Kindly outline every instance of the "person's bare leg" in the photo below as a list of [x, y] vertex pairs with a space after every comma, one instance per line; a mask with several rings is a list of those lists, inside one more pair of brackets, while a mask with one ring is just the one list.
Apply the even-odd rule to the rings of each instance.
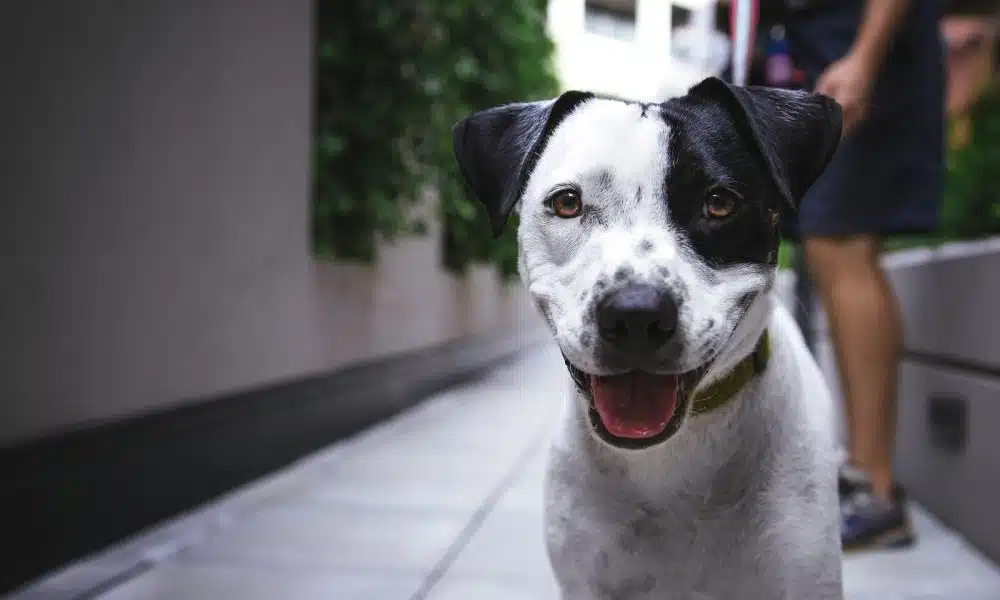
[[856, 236], [847, 238], [813, 238], [803, 241], [812, 278], [815, 282], [827, 315], [845, 399], [848, 427], [848, 457], [851, 464], [865, 471], [871, 478], [874, 494], [885, 500], [891, 500], [893, 484], [892, 463], [895, 429], [898, 368], [902, 346], [902, 326], [897, 300], [879, 264], [880, 243], [874, 236]]

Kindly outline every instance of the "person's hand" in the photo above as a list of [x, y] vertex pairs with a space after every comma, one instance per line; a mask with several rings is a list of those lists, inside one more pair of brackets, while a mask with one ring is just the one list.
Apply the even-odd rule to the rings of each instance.
[[875, 77], [875, 70], [871, 62], [861, 55], [853, 53], [830, 65], [820, 77], [816, 86], [816, 92], [829, 96], [839, 103], [843, 112], [843, 134], [848, 134], [868, 116], [869, 104]]

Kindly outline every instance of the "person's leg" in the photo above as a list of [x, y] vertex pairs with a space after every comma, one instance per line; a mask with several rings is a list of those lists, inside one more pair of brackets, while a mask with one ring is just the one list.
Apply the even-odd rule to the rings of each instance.
[[848, 461], [868, 475], [875, 495], [886, 502], [893, 502], [893, 486], [892, 461], [895, 432], [897, 377], [902, 341], [901, 319], [896, 298], [879, 264], [880, 241], [873, 236], [862, 235], [842, 238], [816, 237], [804, 239], [804, 247], [811, 274], [826, 310], [844, 396], [848, 428]]

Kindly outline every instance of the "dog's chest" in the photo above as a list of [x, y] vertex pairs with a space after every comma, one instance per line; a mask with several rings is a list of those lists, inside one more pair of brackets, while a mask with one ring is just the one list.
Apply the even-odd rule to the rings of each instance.
[[[613, 516], [607, 514], [584, 520], [578, 512], [575, 517], [557, 520], [561, 534], [549, 540], [553, 563], [566, 590], [577, 590], [577, 595], [570, 594], [569, 598], [605, 598], [619, 600], [656, 600], [704, 598], [727, 598], [739, 591], [746, 592], [747, 582], [758, 581], [763, 565], [758, 564], [760, 553], [749, 551], [748, 540], [761, 538], [760, 521], [739, 505], [726, 512], [705, 511], [689, 513], [691, 518], [681, 518], [640, 508], [630, 511], [622, 510]], [[744, 581], [739, 590], [732, 587], [734, 581]]]
[[778, 565], [763, 558], [776, 554], [767, 545], [781, 542], [773, 530], [775, 522], [768, 512], [766, 479], [747, 476], [755, 471], [743, 460], [734, 460], [716, 468], [710, 486], [692, 483], [654, 492], [656, 485], [637, 485], [644, 477], [593, 455], [586, 461], [572, 459], [556, 452], [550, 473], [547, 510], [550, 552], [554, 568], [569, 599], [661, 600], [706, 598], [783, 598], [779, 590], [751, 589], [784, 579], [778, 574], [767, 572]]

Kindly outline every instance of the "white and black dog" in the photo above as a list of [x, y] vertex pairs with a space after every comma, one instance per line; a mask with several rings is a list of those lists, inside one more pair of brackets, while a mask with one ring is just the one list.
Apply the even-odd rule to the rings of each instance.
[[505, 105], [478, 112], [455, 124], [453, 139], [461, 173], [499, 232], [514, 209], [519, 213], [519, 272], [562, 350], [575, 392], [565, 406], [551, 450], [546, 487], [546, 535], [550, 557], [564, 600], [716, 599], [723, 600], [829, 600], [842, 598], [833, 408], [826, 385], [792, 318], [772, 295], [781, 225], [828, 163], [841, 140], [841, 113], [834, 100], [810, 93], [735, 87], [711, 77], [681, 96], [659, 104], [631, 103], [570, 91], [551, 101]]

